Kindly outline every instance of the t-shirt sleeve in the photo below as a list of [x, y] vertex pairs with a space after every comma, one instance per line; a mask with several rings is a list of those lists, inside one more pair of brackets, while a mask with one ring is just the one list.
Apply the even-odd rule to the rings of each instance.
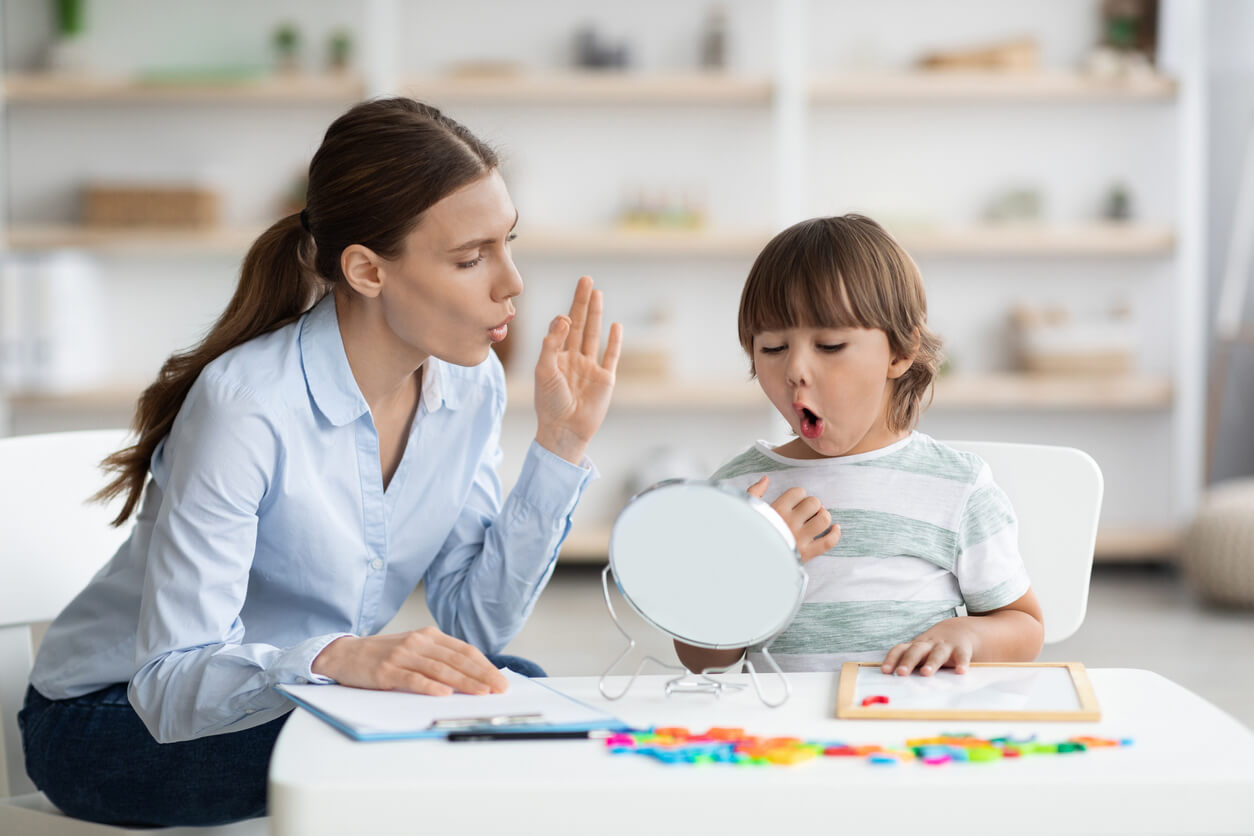
[[958, 531], [958, 553], [955, 563], [955, 572], [968, 612], [975, 613], [987, 612], [1014, 602], [1028, 591], [1030, 583], [1018, 546], [1018, 525], [1014, 510], [1006, 494], [994, 481], [989, 467], [984, 463], [964, 505]]

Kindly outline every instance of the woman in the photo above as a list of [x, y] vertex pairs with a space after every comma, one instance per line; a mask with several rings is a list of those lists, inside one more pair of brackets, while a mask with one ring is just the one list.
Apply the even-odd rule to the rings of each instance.
[[[20, 720], [28, 772], [50, 799], [69, 815], [115, 824], [212, 824], [263, 814], [269, 753], [290, 705], [272, 686], [309, 681], [431, 694], [500, 692], [508, 686], [497, 665], [542, 674], [532, 663], [496, 655], [521, 628], [549, 575], [573, 509], [592, 471], [583, 454], [608, 409], [622, 336], [616, 323], [598, 363], [602, 299], [587, 277], [579, 281], [570, 313], [551, 322], [535, 372], [536, 434], [513, 492], [502, 505], [496, 469], [505, 391], [503, 371], [489, 346], [505, 338], [522, 283], [509, 251], [517, 216], [489, 147], [434, 108], [404, 98], [359, 103], [332, 124], [311, 163], [306, 209], [271, 226], [250, 248], [234, 298], [202, 343], [170, 358], [138, 404], [137, 443], [106, 460], [117, 475], [100, 495], [126, 498], [115, 524], [137, 515], [130, 539], [49, 628], [36, 661]], [[439, 628], [376, 636], [421, 580]]]

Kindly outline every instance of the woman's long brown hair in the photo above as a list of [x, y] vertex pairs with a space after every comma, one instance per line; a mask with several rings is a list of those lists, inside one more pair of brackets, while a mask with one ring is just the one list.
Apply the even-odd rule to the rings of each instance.
[[102, 466], [115, 475], [94, 498], [103, 502], [125, 494], [125, 502], [112, 524], [119, 527], [137, 510], [153, 454], [170, 429], [193, 383], [208, 364], [233, 347], [295, 321], [343, 279], [339, 259], [346, 246], [360, 243], [386, 259], [400, 256], [406, 238], [425, 210], [455, 190], [487, 174], [498, 165], [496, 154], [464, 127], [435, 108], [407, 98], [391, 98], [359, 103], [332, 123], [310, 164], [304, 223], [299, 212], [280, 219], [252, 244], [243, 262], [238, 286], [228, 306], [200, 343], [168, 357], [155, 380], [140, 396], [132, 426], [138, 441], [106, 458]]

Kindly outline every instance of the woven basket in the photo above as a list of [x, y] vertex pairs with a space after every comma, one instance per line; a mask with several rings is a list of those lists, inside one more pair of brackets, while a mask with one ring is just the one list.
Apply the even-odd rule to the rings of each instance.
[[1208, 490], [1182, 544], [1181, 556], [1183, 571], [1208, 601], [1228, 606], [1254, 607], [1254, 479], [1241, 479], [1221, 483]]

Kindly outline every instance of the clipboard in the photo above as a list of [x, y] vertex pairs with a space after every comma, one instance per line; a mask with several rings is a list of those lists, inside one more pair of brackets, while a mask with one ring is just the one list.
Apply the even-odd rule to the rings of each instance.
[[338, 685], [282, 684], [275, 686], [285, 697], [354, 740], [366, 741], [433, 738], [443, 738], [451, 732], [499, 732], [518, 731], [575, 732], [605, 730], [624, 730], [630, 727], [617, 718], [514, 671], [501, 669], [511, 685], [505, 694], [432, 696], [393, 691], [378, 691]]
[[1000, 721], [1098, 721], [1101, 715], [1096, 696], [1083, 664], [1075, 662], [1009, 663], [972, 663], [964, 675], [945, 668], [930, 676], [882, 674], [878, 662], [845, 662], [839, 674], [835, 713], [838, 718], [852, 719]]

